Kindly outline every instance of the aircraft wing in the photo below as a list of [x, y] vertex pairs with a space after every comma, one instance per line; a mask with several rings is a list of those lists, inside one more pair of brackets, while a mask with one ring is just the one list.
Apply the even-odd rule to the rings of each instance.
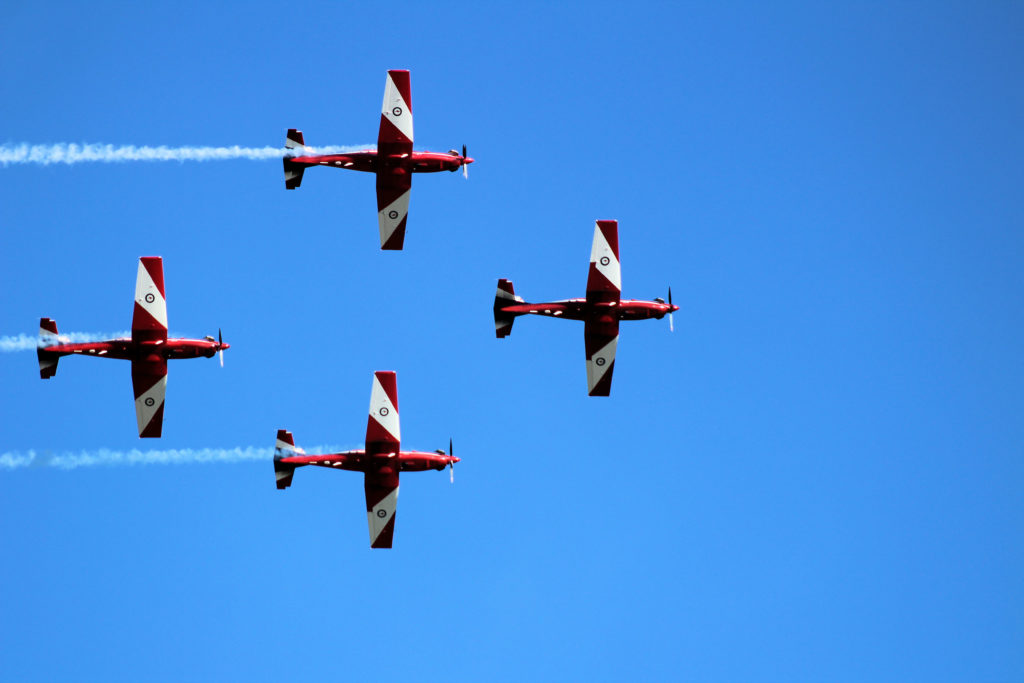
[[366, 434], [366, 450], [367, 454], [382, 453], [398, 453], [400, 449], [400, 424], [399, 420], [396, 373], [392, 371], [378, 371], [374, 373]]
[[162, 425], [167, 379], [167, 364], [165, 359], [158, 360], [132, 360], [132, 377], [139, 434], [140, 438], [160, 438], [162, 431]]
[[366, 436], [366, 454], [394, 456], [383, 461], [381, 465], [365, 472], [364, 484], [371, 548], [391, 548], [399, 484], [399, 470], [400, 430], [396, 373], [391, 371], [379, 371], [374, 373]]
[[413, 118], [411, 106], [411, 91], [410, 74], [408, 70], [388, 70], [378, 138], [378, 154], [387, 156], [391, 155], [410, 154], [413, 149]]
[[618, 338], [618, 320], [607, 321], [585, 322], [585, 338], [588, 393], [592, 396], [606, 396], [610, 395], [611, 384]]
[[168, 327], [162, 261], [162, 257], [141, 257], [139, 261], [132, 326], [132, 341], [151, 341], [166, 340]]
[[596, 224], [592, 248], [586, 292], [587, 303], [604, 302], [618, 302], [621, 294], [621, 278], [618, 241], [617, 220], [598, 220]]
[[396, 462], [396, 467], [365, 472], [364, 487], [370, 539], [372, 548], [391, 548], [392, 546], [399, 487], [399, 475]]
[[399, 250], [403, 248], [411, 187], [411, 174], [405, 173], [394, 173], [378, 172], [376, 184], [378, 215], [381, 249], [386, 250]]

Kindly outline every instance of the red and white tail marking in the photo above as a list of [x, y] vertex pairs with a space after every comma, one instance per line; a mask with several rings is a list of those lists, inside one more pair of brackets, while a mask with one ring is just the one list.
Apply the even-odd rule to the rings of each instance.
[[278, 430], [275, 446], [275, 456], [280, 457], [289, 457], [305, 453], [303, 449], [295, 447], [292, 433], [286, 430]]
[[411, 106], [411, 92], [410, 75], [408, 70], [388, 70], [382, 109], [382, 116], [378, 140], [380, 144], [391, 143], [402, 143], [411, 145], [414, 139], [413, 128], [413, 116]]
[[516, 295], [514, 291], [514, 285], [510, 280], [502, 278], [498, 280], [496, 295], [496, 303], [500, 301], [509, 305], [516, 303], [523, 303], [524, 301], [522, 297]]
[[307, 152], [304, 142], [303, 133], [296, 129], [287, 129], [285, 148], [292, 150], [297, 154], [303, 154]]
[[367, 453], [376, 452], [398, 451], [401, 442], [399, 417], [396, 373], [392, 371], [379, 371], [374, 374], [369, 411], [366, 438], [366, 449]]
[[168, 326], [162, 261], [161, 257], [141, 257], [139, 260], [132, 327], [132, 336], [134, 340], [145, 340], [166, 339]]
[[591, 255], [587, 286], [587, 299], [599, 301], [618, 301], [621, 293], [621, 274], [619, 256], [617, 220], [598, 220], [596, 224]]

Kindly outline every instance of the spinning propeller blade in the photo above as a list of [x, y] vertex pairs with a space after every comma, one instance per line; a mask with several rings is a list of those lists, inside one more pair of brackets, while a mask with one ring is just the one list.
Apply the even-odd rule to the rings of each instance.
[[221, 368], [225, 367], [224, 366], [223, 345], [222, 334], [220, 327], [218, 333], [218, 353]]
[[[449, 460], [450, 476], [450, 483], [454, 484], [454, 462], [451, 460]], [[449, 450], [448, 454], [450, 458], [453, 456], [453, 448], [452, 439], [450, 438]]]
[[[669, 315], [670, 332], [674, 332], [674, 327], [673, 316], [672, 312], [670, 308]], [[669, 306], [672, 307], [672, 301], [671, 286], [668, 289], [668, 300]]]
[[467, 157], [467, 149], [465, 143], [462, 147], [463, 168], [463, 172], [464, 178], [468, 179], [468, 165], [464, 162]]

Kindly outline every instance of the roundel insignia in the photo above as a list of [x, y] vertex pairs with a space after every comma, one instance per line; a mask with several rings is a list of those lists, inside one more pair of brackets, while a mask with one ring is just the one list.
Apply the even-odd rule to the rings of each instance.
[[379, 410], [379, 415], [383, 417], [387, 416], [389, 413], [389, 409], [385, 406], [386, 407], [381, 407]]
[[597, 366], [604, 366], [606, 362], [606, 359], [602, 357], [599, 357], [594, 361]]
[[399, 214], [396, 210], [392, 210], [388, 212], [388, 217], [393, 220], [398, 218]]
[[609, 257], [603, 255], [600, 259], [600, 263], [603, 267], [609, 265], [610, 261]]
[[376, 514], [378, 518], [382, 518], [382, 519], [387, 516], [387, 513], [385, 509], [379, 509]]
[[144, 401], [144, 403], [147, 407], [151, 407], [155, 404], [155, 400], [151, 397], [147, 397]]
[[403, 111], [400, 107], [397, 106], [393, 108], [392, 112], [394, 116], [398, 116], [402, 115]]
[[153, 303], [155, 300], [155, 295], [151, 293], [147, 293], [144, 298], [147, 303]]

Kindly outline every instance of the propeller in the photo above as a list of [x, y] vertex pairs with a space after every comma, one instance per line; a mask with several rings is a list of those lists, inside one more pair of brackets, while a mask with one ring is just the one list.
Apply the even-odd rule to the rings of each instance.
[[221, 369], [224, 367], [223, 344], [221, 329], [219, 327], [218, 332], [218, 352]]
[[674, 332], [673, 316], [671, 307], [672, 305], [672, 301], [671, 286], [668, 289], [668, 302], [670, 307], [668, 316], [669, 318], [670, 332]]
[[467, 149], [465, 143], [462, 147], [462, 153], [463, 163], [462, 165], [464, 178], [468, 180], [468, 165], [464, 162], [467, 157]]
[[[450, 474], [450, 483], [454, 484], [454, 461], [450, 459], [449, 462]], [[449, 458], [453, 457], [453, 447], [452, 440], [450, 437], [449, 453], [448, 451]]]

